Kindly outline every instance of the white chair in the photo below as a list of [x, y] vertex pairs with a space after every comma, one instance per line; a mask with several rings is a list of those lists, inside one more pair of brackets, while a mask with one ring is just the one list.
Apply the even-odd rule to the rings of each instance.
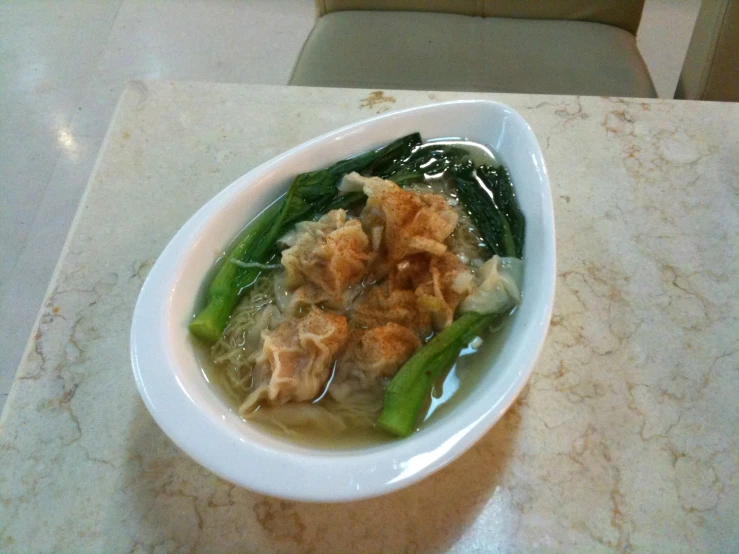
[[294, 85], [429, 90], [479, 91], [657, 97], [645, 63], [637, 49], [635, 37], [645, 0], [316, 0], [318, 19], [296, 63], [290, 83]]

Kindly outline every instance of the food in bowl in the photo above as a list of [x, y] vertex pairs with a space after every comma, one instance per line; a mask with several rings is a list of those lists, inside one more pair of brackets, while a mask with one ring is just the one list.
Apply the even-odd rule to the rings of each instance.
[[[522, 298], [524, 221], [509, 174], [486, 146], [462, 140], [423, 142], [416, 132], [380, 148], [295, 177], [287, 193], [250, 222], [219, 261], [189, 331], [202, 342], [205, 373], [244, 418], [290, 436], [319, 440], [350, 441], [359, 437], [408, 436], [451, 396], [445, 381], [461, 353], [478, 358], [477, 350]], [[462, 371], [454, 379], [467, 378]]]

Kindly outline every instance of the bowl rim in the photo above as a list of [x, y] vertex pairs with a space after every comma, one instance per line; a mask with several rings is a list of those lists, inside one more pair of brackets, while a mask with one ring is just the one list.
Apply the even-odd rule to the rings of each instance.
[[[165, 248], [150, 272], [140, 292], [133, 315], [130, 338], [132, 368], [138, 390], [148, 410], [161, 429], [185, 452], [203, 466], [229, 481], [257, 492], [287, 499], [305, 501], [351, 501], [383, 495], [415, 483], [447, 465], [477, 442], [507, 411], [527, 382], [544, 342], [553, 307], [556, 272], [554, 217], [548, 174], [540, 147], [529, 125], [519, 113], [502, 103], [486, 100], [457, 100], [430, 104], [389, 112], [341, 127], [298, 145], [247, 172], [206, 202], [178, 231]], [[327, 451], [289, 445], [277, 439], [263, 439], [259, 444], [246, 440], [243, 435], [219, 424], [214, 417], [204, 417], [207, 406], [199, 405], [191, 396], [174, 369], [180, 361], [166, 346], [172, 342], [172, 330], [164, 318], [156, 318], [171, 308], [172, 297], [162, 298], [177, 287], [176, 269], [185, 262], [176, 258], [174, 245], [184, 246], [183, 240], [198, 236], [205, 222], [217, 217], [224, 200], [261, 179], [269, 179], [270, 172], [299, 153], [384, 121], [461, 107], [499, 110], [517, 121], [535, 148], [533, 163], [539, 177], [544, 223], [547, 228], [544, 238], [547, 273], [540, 278], [546, 303], [538, 307], [534, 324], [539, 330], [535, 337], [536, 344], [528, 343], [517, 377], [499, 398], [474, 414], [467, 409], [466, 424], [450, 434], [455, 417], [450, 417], [432, 433], [424, 431], [426, 441], [419, 441], [417, 435], [376, 448], [353, 451]], [[266, 483], [249, 476], [235, 461], [264, 464], [268, 472], [296, 471], [287, 478]], [[313, 478], [318, 474], [322, 482], [341, 475], [345, 477], [325, 490], [317, 487]], [[378, 483], [373, 475], [381, 465], [395, 476]], [[147, 369], [152, 367], [169, 374], [167, 380]], [[413, 455], [412, 443], [426, 446]], [[438, 436], [447, 436], [442, 442], [433, 441]]]

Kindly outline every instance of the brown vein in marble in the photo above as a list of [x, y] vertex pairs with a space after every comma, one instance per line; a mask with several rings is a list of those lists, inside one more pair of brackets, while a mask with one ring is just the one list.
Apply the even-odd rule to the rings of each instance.
[[[554, 114], [560, 119], [551, 126], [546, 134], [546, 150], [549, 150], [551, 146], [551, 139], [555, 132], [559, 132], [575, 122], [589, 119], [590, 115], [583, 110], [582, 100], [580, 96], [576, 96], [574, 100], [575, 105], [575, 109], [571, 111], [572, 104], [568, 102], [564, 103], [555, 110]], [[540, 107], [549, 103], [543, 102], [536, 107]]]
[[[26, 363], [16, 378], [18, 382], [33, 382], [37, 390], [47, 390], [51, 395], [39, 403], [36, 409], [45, 418], [54, 418], [49, 428], [52, 433], [61, 431], [57, 439], [63, 447], [76, 446], [88, 462], [114, 468], [111, 462], [92, 453], [82, 441], [84, 426], [74, 406], [79, 391], [94, 370], [86, 365], [88, 358], [84, 346], [101, 337], [95, 326], [89, 325], [88, 320], [92, 320], [91, 311], [98, 308], [102, 299], [108, 297], [118, 283], [118, 276], [114, 273], [102, 275], [88, 286], [69, 287], [67, 283], [80, 281], [84, 283], [83, 268], [78, 268], [73, 271], [59, 276], [57, 285], [46, 300]], [[26, 490], [21, 498], [10, 499], [3, 493], [3, 503], [14, 502], [17, 508], [39, 494], [35, 489], [39, 483], [53, 473], [53, 464], [49, 462], [48, 453], [30, 452], [25, 455], [34, 463], [46, 462], [39, 466], [31, 483], [31, 490]], [[4, 434], [0, 449], [7, 451], [15, 449], [8, 441], [13, 439]], [[116, 310], [116, 302], [107, 300], [103, 310]], [[71, 427], [67, 427], [60, 415], [64, 416]]]
[[280, 541], [285, 540], [291, 541], [298, 545], [303, 544], [306, 527], [295, 508], [295, 503], [279, 500], [264, 499], [255, 503], [253, 509], [256, 519], [259, 524], [272, 538]]
[[[359, 108], [374, 109], [376, 105], [385, 104], [392, 104], [396, 102], [396, 98], [385, 94], [382, 90], [370, 92], [367, 97], [360, 100]], [[382, 113], [390, 109], [390, 105], [383, 105], [376, 111], [376, 115]]]

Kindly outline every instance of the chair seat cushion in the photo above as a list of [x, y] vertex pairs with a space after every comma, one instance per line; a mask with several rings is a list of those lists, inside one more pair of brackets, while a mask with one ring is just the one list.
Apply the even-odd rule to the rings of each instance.
[[591, 22], [472, 17], [461, 15], [409, 12], [346, 11], [327, 14], [319, 19], [305, 44], [294, 69], [290, 84], [308, 86], [465, 91], [490, 91], [529, 93], [656, 97], [656, 92], [633, 35], [615, 27]]

